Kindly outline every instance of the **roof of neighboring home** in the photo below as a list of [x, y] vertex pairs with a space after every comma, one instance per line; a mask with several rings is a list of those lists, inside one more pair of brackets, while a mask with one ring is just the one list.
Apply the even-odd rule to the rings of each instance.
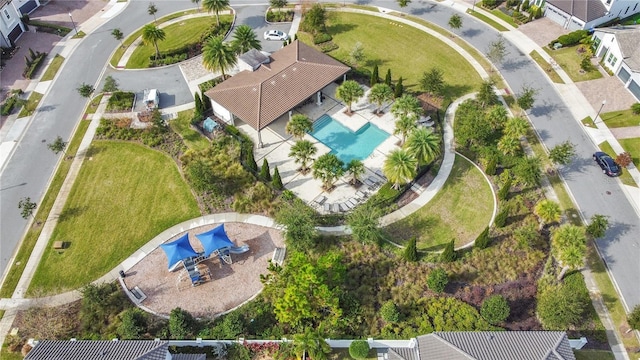
[[0, 0], [0, 8], [4, 7], [4, 6], [12, 1], [13, 0]]
[[578, 18], [586, 23], [604, 16], [607, 10], [600, 0], [547, 0], [546, 2], [564, 11], [565, 12]]
[[542, 360], [576, 360], [565, 332], [553, 331], [505, 331], [503, 332], [438, 332], [418, 337], [419, 358], [423, 360], [439, 359], [460, 360], [506, 360], [519, 359]]
[[268, 64], [262, 64], [254, 71], [243, 71], [221, 83], [205, 93], [211, 99], [224, 107], [239, 118], [256, 129], [262, 129], [310, 96], [349, 71], [349, 67], [297, 40], [271, 55], [272, 61]]
[[171, 359], [172, 360], [206, 360], [206, 354], [172, 354]]
[[638, 46], [638, 39], [640, 39], [640, 26], [626, 26], [624, 27], [601, 28], [596, 31], [600, 32], [611, 33], [615, 35], [615, 38], [618, 44], [623, 57], [624, 62], [635, 72], [640, 72], [640, 46]]
[[240, 55], [238, 59], [251, 66], [255, 70], [261, 64], [269, 62], [269, 57], [261, 52], [255, 49], [250, 49], [250, 50]]
[[56, 340], [44, 340], [38, 342], [25, 358], [25, 360], [108, 360], [166, 360], [168, 349], [168, 341], [141, 340], [97, 341], [87, 340], [72, 340], [68, 341]]

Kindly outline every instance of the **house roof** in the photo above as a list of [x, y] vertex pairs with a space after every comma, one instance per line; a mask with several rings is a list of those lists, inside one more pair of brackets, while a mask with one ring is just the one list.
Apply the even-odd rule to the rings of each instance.
[[606, 28], [598, 29], [599, 32], [611, 33], [615, 35], [615, 38], [619, 46], [624, 61], [629, 67], [629, 68], [635, 72], [640, 72], [640, 48], [638, 45], [638, 39], [640, 39], [640, 26], [624, 26], [626, 27], [612, 28]]
[[13, 0], [0, 0], [0, 9], [4, 7], [4, 6], [8, 4]]
[[206, 92], [207, 96], [256, 129], [262, 129], [310, 96], [349, 71], [349, 67], [301, 42], [296, 40], [289, 45], [272, 54], [270, 64], [262, 64], [254, 71], [242, 71]]
[[434, 359], [467, 360], [511, 360], [515, 359], [546, 360], [576, 360], [565, 332], [553, 331], [522, 331], [510, 332], [438, 332], [418, 337], [419, 356], [421, 360]]
[[564, 11], [565, 12], [578, 18], [586, 23], [605, 16], [607, 10], [600, 0], [547, 0], [546, 2]]
[[141, 340], [97, 341], [87, 340], [72, 340], [68, 341], [58, 340], [44, 340], [38, 342], [25, 358], [25, 360], [139, 360], [166, 360], [168, 349], [168, 341]]
[[244, 53], [239, 56], [239, 60], [242, 61], [253, 68], [255, 70], [259, 66], [264, 63], [269, 62], [269, 57], [256, 49], [251, 49]]

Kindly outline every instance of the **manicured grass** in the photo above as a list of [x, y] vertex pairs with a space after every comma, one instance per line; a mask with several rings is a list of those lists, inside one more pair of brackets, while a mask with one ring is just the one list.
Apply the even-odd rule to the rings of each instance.
[[574, 350], [574, 354], [577, 360], [614, 360], [615, 358], [612, 352], [608, 351], [598, 350]]
[[[331, 352], [328, 356], [328, 360], [351, 360], [354, 359], [350, 356], [348, 348], [333, 348]], [[361, 360], [377, 360], [377, 353], [375, 349], [370, 349], [369, 353], [367, 357]]]
[[190, 127], [190, 122], [193, 116], [194, 110], [186, 110], [178, 113], [177, 118], [170, 121], [169, 126], [177, 133], [181, 136], [188, 148], [195, 150], [202, 150], [208, 148], [211, 143], [197, 131]]
[[[423, 73], [433, 67], [437, 67], [443, 70], [445, 81], [448, 85], [447, 96], [457, 97], [470, 92], [479, 86], [481, 79], [470, 64], [465, 61], [463, 57], [446, 44], [423, 32], [413, 27], [393, 22], [385, 19], [367, 15], [337, 12], [332, 14], [328, 23], [328, 31], [333, 37], [333, 42], [339, 45], [339, 49], [332, 51], [330, 55], [345, 63], [349, 63], [350, 52], [358, 41], [362, 44], [366, 57], [360, 66], [372, 69], [375, 63], [379, 64], [381, 78], [390, 67], [395, 82], [402, 75], [405, 89], [412, 91], [419, 91], [417, 84]], [[407, 56], [405, 49], [412, 48], [412, 56]], [[302, 41], [309, 42], [308, 38], [300, 37]]]
[[618, 141], [625, 151], [629, 152], [631, 154], [632, 160], [634, 164], [637, 168], [640, 167], [640, 138], [630, 138], [628, 139], [619, 139]]
[[100, 94], [92, 99], [89, 104], [87, 108], [86, 114], [88, 115], [93, 114], [96, 112], [99, 105], [102, 99], [103, 95], [104, 94]]
[[588, 127], [595, 128], [596, 126], [593, 120], [590, 116], [587, 116], [587, 117], [581, 120], [581, 123], [586, 126]]
[[30, 95], [26, 103], [21, 110], [18, 116], [18, 118], [32, 115], [33, 113], [36, 109], [39, 103], [43, 96], [43, 94], [33, 91]]
[[529, 54], [532, 58], [547, 74], [552, 81], [556, 83], [564, 84], [564, 82], [554, 68], [535, 50]]
[[607, 127], [612, 128], [624, 127], [639, 126], [640, 124], [640, 115], [634, 115], [632, 111], [629, 109], [627, 110], [615, 111], [602, 114], [600, 116], [607, 126]]
[[200, 215], [196, 201], [188, 186], [181, 176], [174, 161], [166, 155], [137, 144], [124, 142], [95, 141], [88, 151], [87, 158], [80, 171], [50, 240], [69, 242], [69, 247], [61, 251], [48, 246], [29, 288], [29, 293], [49, 293], [76, 289], [104, 275], [162, 231], [180, 222]]
[[502, 32], [503, 31], [508, 31], [508, 29], [502, 25], [490, 18], [476, 11], [471, 11], [473, 10], [469, 9], [465, 12], [468, 14], [475, 17], [493, 27], [497, 30]]
[[56, 54], [54, 58], [45, 72], [42, 77], [40, 81], [46, 81], [53, 80], [53, 79], [61, 66], [65, 59], [61, 55], [57, 54]]
[[[188, 44], [197, 43], [203, 34], [216, 25], [216, 18], [207, 16], [205, 17], [199, 17], [191, 19], [186, 19], [178, 23], [172, 24], [163, 29], [166, 35], [165, 40], [159, 41], [158, 46], [161, 52], [182, 47]], [[155, 48], [153, 44], [140, 44], [133, 53], [127, 63], [126, 68], [133, 69], [148, 68], [150, 61], [150, 57], [155, 54]], [[231, 15], [225, 15], [220, 17], [222, 22], [227, 21], [231, 21]]]
[[478, 169], [461, 156], [456, 156], [453, 169], [443, 188], [430, 202], [413, 214], [397, 222], [390, 225], [385, 229], [393, 241], [403, 244], [412, 237], [417, 237], [418, 248], [422, 250], [437, 250], [452, 239], [456, 239], [456, 247], [472, 242], [488, 224], [493, 211], [493, 200], [490, 186]]
[[[625, 169], [623, 169], [620, 179], [623, 184], [631, 186], [638, 187], [638, 186], [629, 172]], [[617, 155], [609, 143], [606, 141], [599, 144], [599, 148], [604, 152], [615, 158]], [[621, 144], [624, 147], [625, 146]], [[633, 159], [633, 153], [632, 156]]]
[[514, 18], [510, 16], [501, 11], [501, 10], [497, 8], [492, 10], [491, 9], [491, 13], [502, 20], [506, 22], [515, 28], [517, 28], [520, 26], [512, 19]]
[[[11, 297], [22, 274], [33, 249], [41, 232], [43, 225], [49, 214], [62, 185], [69, 171], [72, 161], [70, 160], [60, 161], [58, 168], [42, 201], [38, 206], [35, 216], [36, 220], [25, 236], [21, 244], [13, 265], [10, 269], [3, 285], [0, 291], [0, 297], [5, 298]], [[67, 156], [75, 156], [76, 153], [90, 123], [89, 121], [81, 121], [78, 126], [66, 150]]]
[[580, 66], [582, 59], [582, 55], [577, 52], [577, 46], [562, 48], [555, 50], [551, 50], [546, 47], [544, 49], [548, 54], [552, 56], [557, 63], [569, 76], [574, 82], [598, 79], [602, 77], [602, 74], [596, 69], [583, 73]]
[[7, 346], [3, 346], [1, 351], [0, 353], [0, 357], [4, 360], [23, 360], [24, 358], [21, 354], [20, 352], [12, 353], [8, 351]]

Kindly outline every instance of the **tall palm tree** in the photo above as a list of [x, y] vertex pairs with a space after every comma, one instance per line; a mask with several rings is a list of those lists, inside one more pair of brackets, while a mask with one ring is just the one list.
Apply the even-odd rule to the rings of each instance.
[[217, 26], [220, 26], [219, 13], [221, 11], [229, 7], [229, 0], [203, 0], [202, 2], [202, 6], [206, 11], [211, 12], [215, 12], [216, 16], [217, 24]]
[[302, 139], [306, 133], [313, 131], [313, 125], [311, 120], [306, 116], [301, 114], [293, 115], [286, 125], [285, 129], [286, 133], [291, 135], [297, 139]]
[[237, 59], [232, 47], [222, 41], [224, 40], [219, 36], [211, 36], [206, 42], [203, 48], [203, 64], [205, 68], [211, 71], [221, 71], [223, 79], [226, 77], [225, 70], [230, 70], [236, 65]]
[[331, 153], [328, 153], [321, 156], [314, 162], [313, 167], [313, 177], [322, 181], [324, 189], [331, 189], [333, 182], [343, 175], [344, 171], [344, 164], [336, 155]]
[[417, 125], [414, 119], [410, 117], [405, 115], [401, 115], [399, 120], [396, 121], [394, 135], [401, 135], [401, 146], [405, 143], [406, 136], [417, 128]]
[[347, 172], [348, 172], [352, 175], [352, 179], [351, 181], [352, 185], [353, 185], [357, 184], [358, 180], [359, 177], [364, 174], [365, 170], [365, 169], [364, 165], [362, 161], [358, 159], [352, 159], [347, 166]]
[[380, 113], [383, 103], [393, 100], [393, 92], [390, 86], [386, 84], [382, 83], [378, 83], [373, 86], [370, 90], [368, 97], [368, 101], [376, 103], [378, 107], [376, 108], [375, 113], [378, 114]]
[[317, 148], [310, 141], [306, 140], [300, 140], [295, 143], [291, 148], [289, 155], [294, 158], [295, 163], [301, 164], [300, 172], [306, 173], [310, 169], [307, 165], [312, 159], [312, 157], [317, 153]]
[[401, 186], [409, 182], [416, 174], [416, 170], [417, 160], [406, 151], [407, 150], [399, 149], [391, 152], [385, 161], [383, 167], [383, 171], [385, 175], [393, 184], [393, 188], [397, 189]]
[[513, 156], [517, 154], [521, 149], [520, 139], [508, 134], [504, 134], [499, 140], [497, 146], [498, 150], [502, 151], [504, 154]]
[[534, 213], [539, 217], [540, 221], [540, 228], [543, 228], [545, 224], [556, 222], [560, 221], [561, 215], [561, 210], [559, 204], [551, 200], [546, 199], [537, 203], [534, 209]]
[[404, 95], [396, 100], [392, 106], [391, 111], [393, 115], [397, 118], [399, 118], [403, 115], [411, 118], [417, 120], [423, 112], [421, 105], [418, 99], [413, 96], [409, 95]]
[[586, 235], [585, 230], [583, 227], [570, 224], [565, 224], [553, 231], [552, 238], [552, 249], [555, 257], [563, 266], [558, 278], [560, 281], [564, 276], [569, 269], [576, 269], [583, 266], [586, 252]]
[[520, 117], [515, 117], [507, 120], [506, 125], [505, 123], [504, 133], [519, 138], [524, 135], [525, 135], [529, 126], [528, 121]]
[[352, 113], [351, 106], [353, 102], [364, 95], [364, 91], [356, 81], [352, 80], [347, 80], [342, 83], [336, 90], [336, 97], [341, 100], [347, 103], [347, 113], [350, 114]]
[[160, 55], [158, 44], [158, 41], [161, 41], [165, 39], [166, 35], [164, 31], [153, 24], [148, 24], [143, 27], [142, 35], [142, 39], [145, 44], [153, 44], [155, 48], [156, 52], [156, 60]]
[[233, 38], [232, 44], [238, 55], [242, 54], [252, 49], [261, 50], [261, 44], [255, 33], [251, 27], [247, 25], [241, 25], [236, 28]]
[[411, 133], [407, 141], [407, 150], [409, 154], [416, 158], [418, 165], [426, 164], [434, 160], [440, 154], [440, 137], [430, 129], [425, 127], [420, 127]]
[[324, 338], [325, 335], [322, 326], [315, 330], [312, 328], [308, 327], [305, 328], [303, 333], [294, 335], [293, 339], [294, 345], [294, 352], [298, 355], [300, 359], [305, 360], [307, 359], [307, 352], [311, 358], [315, 360], [327, 360], [327, 355], [331, 352], [331, 348]]

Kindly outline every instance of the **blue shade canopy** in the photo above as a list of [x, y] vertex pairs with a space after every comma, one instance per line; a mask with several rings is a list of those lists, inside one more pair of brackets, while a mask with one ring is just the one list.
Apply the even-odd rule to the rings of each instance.
[[184, 259], [197, 256], [198, 254], [192, 247], [189, 241], [188, 234], [189, 233], [185, 233], [182, 237], [170, 243], [162, 244], [160, 246], [165, 252], [168, 259], [168, 268], [172, 268], [176, 264]]
[[201, 234], [196, 235], [196, 238], [199, 239], [203, 246], [204, 250], [204, 256], [207, 257], [212, 253], [219, 249], [226, 247], [234, 246], [234, 244], [228, 237], [224, 229], [224, 224], [222, 224], [217, 227], [211, 230]]

